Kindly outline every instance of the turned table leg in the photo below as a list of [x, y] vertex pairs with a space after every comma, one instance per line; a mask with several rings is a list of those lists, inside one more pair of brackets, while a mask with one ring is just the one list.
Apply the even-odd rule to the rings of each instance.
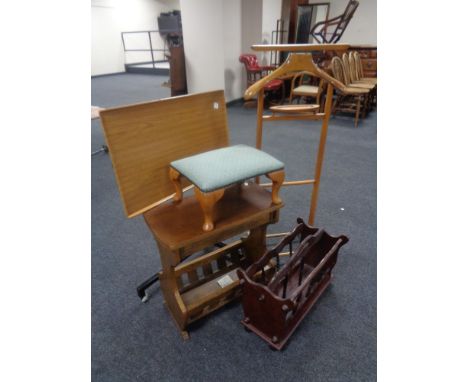
[[285, 175], [284, 170], [279, 170], [281, 171], [277, 171], [266, 174], [266, 175], [272, 182], [272, 201], [274, 204], [278, 204], [282, 203], [282, 201], [279, 195], [279, 191], [284, 181]]
[[175, 190], [175, 194], [174, 199], [173, 197], [174, 202], [179, 202], [182, 200], [183, 196], [183, 192], [181, 182], [181, 175], [178, 171], [171, 167], [169, 167], [169, 177], [173, 184], [174, 184]]
[[210, 192], [204, 193], [198, 188], [194, 186], [195, 195], [202, 209], [204, 215], [204, 219], [203, 230], [205, 231], [209, 231], [213, 230], [214, 226], [212, 213], [214, 204], [222, 197], [224, 193], [224, 189], [221, 189]]

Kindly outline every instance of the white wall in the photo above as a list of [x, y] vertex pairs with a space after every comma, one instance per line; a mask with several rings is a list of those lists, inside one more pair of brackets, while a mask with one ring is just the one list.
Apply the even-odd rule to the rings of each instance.
[[[282, 0], [263, 0], [262, 11], [262, 35], [261, 39], [258, 43], [268, 44], [272, 44], [272, 31], [276, 30], [277, 19], [281, 19], [281, 14]], [[268, 52], [263, 54], [259, 57], [261, 60], [262, 64], [266, 65], [270, 64], [270, 53]]]
[[263, 0], [262, 9], [262, 43], [269, 44], [271, 43], [271, 35], [272, 31], [276, 30], [276, 24], [277, 20], [281, 18], [281, 14], [282, 0]]
[[223, 16], [223, 2], [218, 0], [180, 0], [184, 44], [184, 48], [188, 93], [194, 93], [220, 89], [224, 89], [224, 53]]
[[[92, 0], [91, 5], [92, 31], [92, 39], [91, 44], [92, 54], [91, 71], [92, 75], [115, 73], [124, 71], [124, 64], [125, 60], [121, 38], [121, 32], [144, 30], [157, 30], [157, 17], [160, 13], [180, 8], [179, 0]], [[138, 61], [149, 61], [151, 57], [149, 52], [145, 53], [131, 53], [126, 55], [127, 63]], [[146, 48], [143, 44], [143, 36], [130, 36], [134, 44]], [[158, 34], [154, 34], [153, 41], [157, 48], [163, 47], [163, 41]]]
[[224, 81], [225, 97], [228, 102], [235, 99], [240, 98], [245, 87], [245, 80], [243, 76], [244, 67], [239, 61], [239, 56], [242, 52], [241, 29], [242, 28], [241, 17], [242, 7], [241, 0], [223, 0], [223, 41], [224, 63]]
[[[359, 5], [355, 12], [355, 13], [341, 39], [339, 42], [343, 43], [358, 44], [377, 44], [377, 0], [359, 0]], [[342, 14], [349, 0], [330, 0], [330, 5], [329, 18], [331, 18]], [[310, 1], [308, 3], [318, 3], [323, 1]]]
[[[242, 0], [241, 25], [241, 46], [242, 50], [238, 53], [256, 53], [261, 63], [263, 55], [252, 51], [251, 46], [262, 42], [262, 28], [263, 6], [262, 0]], [[246, 88], [246, 74], [244, 66], [242, 64], [242, 91], [237, 98], [241, 98]]]
[[114, 7], [92, 6], [91, 11], [92, 40], [91, 41], [91, 75], [97, 75], [124, 71], [124, 57], [122, 45], [120, 38], [120, 32], [117, 9]]
[[250, 50], [251, 45], [261, 43], [262, 35], [262, 20], [263, 4], [262, 0], [242, 0], [242, 10], [241, 15], [242, 19], [241, 30], [242, 45], [243, 53], [252, 53], [251, 48]]
[[[219, 89], [224, 89], [227, 101], [242, 98], [246, 85], [245, 71], [242, 64], [237, 61], [240, 53], [251, 53], [250, 45], [270, 41], [271, 31], [275, 29], [277, 20], [281, 15], [282, 6], [289, 4], [288, 0], [182, 0], [150, 0], [92, 0], [92, 75], [112, 73], [124, 71], [124, 58], [120, 32], [124, 31], [157, 29], [156, 19], [160, 12], [176, 9], [180, 9], [182, 14], [188, 90], [191, 93]], [[360, 4], [343, 37], [342, 42], [358, 44], [376, 44], [376, 0], [360, 0]], [[330, 18], [343, 12], [348, 0], [331, 0]], [[257, 54], [262, 64], [268, 63], [269, 58], [268, 54]], [[139, 57], [127, 54], [127, 62]]]
[[[360, 3], [342, 38], [342, 42], [348, 42], [354, 44], [370, 44], [377, 45], [377, 0], [359, 0]], [[341, 0], [343, 10], [347, 1]], [[331, 11], [335, 5], [333, 2]]]
[[240, 54], [251, 52], [250, 45], [261, 42], [262, 26], [262, 0], [180, 0], [186, 65], [188, 92], [193, 93], [219, 89], [224, 89], [227, 102], [242, 97], [246, 84], [245, 71], [243, 66], [238, 60]]

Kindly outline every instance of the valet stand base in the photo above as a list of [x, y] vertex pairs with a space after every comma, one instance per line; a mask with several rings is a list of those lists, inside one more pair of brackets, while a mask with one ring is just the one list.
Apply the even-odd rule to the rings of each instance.
[[[160, 285], [166, 306], [184, 340], [189, 338], [188, 327], [191, 323], [202, 318], [240, 296], [241, 292], [237, 270], [247, 268], [266, 252], [266, 230], [268, 225], [278, 222], [279, 210], [284, 204], [272, 204], [272, 197], [270, 192], [253, 183], [249, 183], [240, 187], [227, 188], [223, 196], [214, 206], [213, 213], [215, 228], [211, 231], [203, 231], [202, 227], [204, 218], [200, 205], [194, 196], [185, 197], [180, 203], [167, 202], [152, 209], [144, 214], [145, 220], [157, 243], [162, 266], [162, 270], [159, 274]], [[206, 253], [201, 251], [217, 246], [221, 247]], [[231, 240], [241, 235], [240, 240]], [[221, 242], [229, 242], [223, 247]]]

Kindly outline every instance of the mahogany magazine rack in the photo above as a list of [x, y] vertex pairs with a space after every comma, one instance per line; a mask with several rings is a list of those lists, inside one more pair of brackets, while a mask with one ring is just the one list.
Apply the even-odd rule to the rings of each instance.
[[[258, 260], [245, 270], [241, 269], [237, 271], [243, 289], [242, 300], [244, 315], [242, 323], [248, 331], [252, 331], [263, 339], [275, 350], [281, 350], [300, 323], [314, 305], [330, 283], [333, 269], [336, 263], [339, 250], [349, 239], [343, 235], [336, 237], [331, 236], [323, 230], [309, 226], [299, 217], [298, 224], [292, 232], [283, 238], [279, 244], [267, 252]], [[289, 257], [284, 265], [280, 266], [281, 250], [289, 245]], [[294, 253], [292, 250], [292, 243], [298, 237], [300, 244]]]

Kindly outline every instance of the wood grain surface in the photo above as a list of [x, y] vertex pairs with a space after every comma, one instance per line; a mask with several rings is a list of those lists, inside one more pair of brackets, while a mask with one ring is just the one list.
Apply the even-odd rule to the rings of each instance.
[[[169, 165], [171, 161], [210, 150], [228, 146], [229, 142], [224, 94], [222, 90], [176, 97], [138, 104], [108, 109], [101, 112], [101, 119], [114, 170], [127, 217], [134, 217], [152, 208], [162, 199], [174, 193], [174, 187], [168, 175]], [[187, 186], [186, 180], [182, 186]]]

